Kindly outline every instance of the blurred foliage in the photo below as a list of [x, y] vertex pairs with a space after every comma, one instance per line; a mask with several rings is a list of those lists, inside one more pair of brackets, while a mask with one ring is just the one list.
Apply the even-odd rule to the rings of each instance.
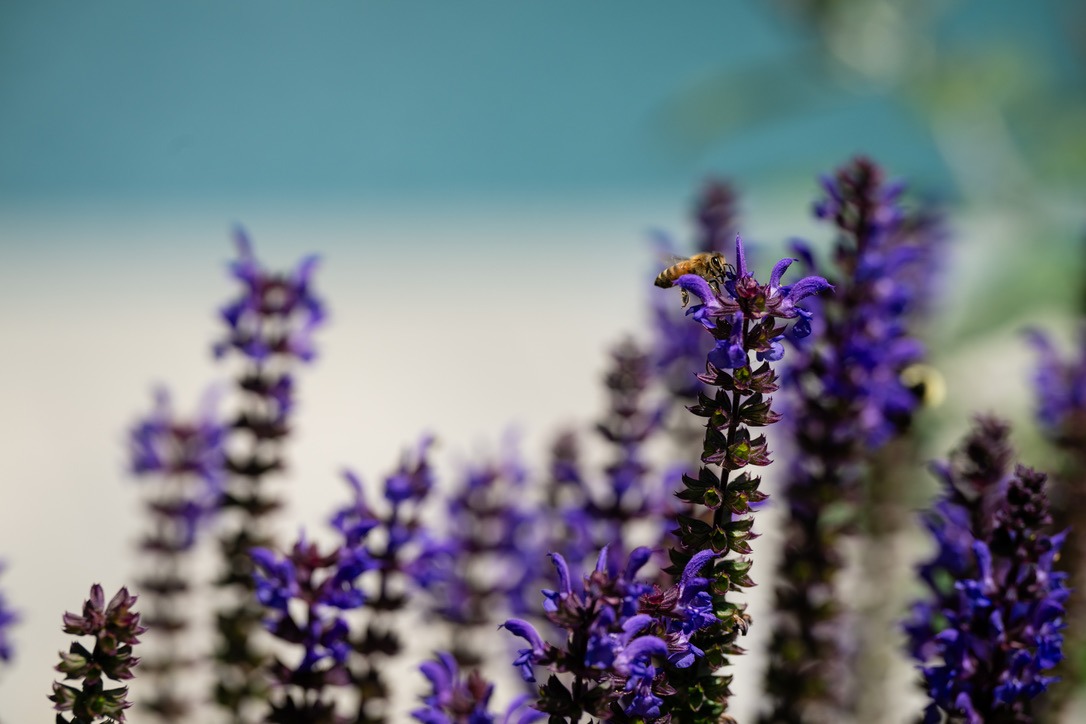
[[791, 52], [771, 55], [759, 64], [723, 69], [678, 93], [664, 115], [673, 133], [692, 149], [703, 148], [729, 136], [773, 125], [801, 122], [814, 113], [862, 99], [876, 98], [891, 104], [925, 125], [955, 180], [958, 194], [975, 199], [1027, 195], [1054, 184], [1080, 186], [1086, 178], [1086, 95], [1086, 9], [1069, 3], [1037, 2], [1026, 4], [945, 0], [778, 0], [763, 7], [785, 21], [785, 30], [800, 35]]

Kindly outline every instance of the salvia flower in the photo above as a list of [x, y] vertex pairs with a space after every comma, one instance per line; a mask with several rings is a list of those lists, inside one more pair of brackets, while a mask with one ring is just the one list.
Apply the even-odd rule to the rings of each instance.
[[431, 693], [421, 698], [424, 706], [412, 712], [412, 716], [423, 724], [528, 724], [544, 719], [546, 715], [528, 706], [530, 697], [526, 695], [516, 697], [501, 714], [490, 712], [490, 701], [494, 687], [475, 670], [463, 678], [458, 664], [451, 654], [438, 652], [434, 660], [423, 663], [419, 668], [430, 683]]
[[710, 581], [698, 574], [713, 556], [711, 552], [692, 558], [678, 583], [665, 590], [636, 578], [650, 558], [649, 548], [634, 549], [624, 567], [617, 567], [606, 549], [600, 551], [595, 569], [580, 582], [573, 580], [568, 564], [560, 554], [551, 555], [557, 574], [557, 589], [543, 591], [545, 616], [565, 636], [561, 646], [547, 643], [532, 623], [521, 619], [510, 619], [502, 625], [528, 645], [518, 650], [513, 663], [527, 682], [535, 682], [535, 668], [544, 666], [554, 672], [541, 688], [535, 707], [563, 721], [579, 721], [582, 715], [622, 721], [670, 721], [666, 700], [676, 693], [669, 681], [677, 670], [691, 668], [705, 653], [690, 642], [693, 634], [717, 623], [705, 595]]
[[192, 420], [181, 419], [174, 413], [169, 392], [161, 388], [155, 391], [155, 402], [151, 413], [132, 427], [130, 434], [130, 455], [132, 472], [137, 476], [189, 476], [203, 483], [205, 489], [193, 497], [202, 501], [206, 499], [217, 500], [226, 475], [223, 445], [226, 429], [216, 415], [217, 391], [211, 390], [205, 395], [198, 413]]
[[538, 577], [538, 566], [531, 563], [539, 554], [539, 513], [526, 504], [526, 470], [510, 437], [500, 458], [466, 465], [458, 486], [447, 498], [445, 522], [441, 530], [423, 531], [423, 549], [411, 571], [416, 583], [430, 592], [432, 610], [450, 625], [452, 654], [460, 665], [478, 665], [482, 659], [476, 648], [484, 628], [492, 630], [504, 617], [508, 603], [534, 584]]
[[[302, 535], [288, 554], [281, 556], [268, 549], [256, 548], [252, 552], [257, 597], [267, 612], [264, 625], [275, 637], [302, 648], [300, 662], [291, 666], [278, 659], [271, 670], [282, 692], [271, 704], [275, 721], [283, 721], [289, 711], [291, 722], [321, 722], [334, 708], [326, 690], [333, 686], [345, 686], [351, 683], [348, 660], [352, 650], [349, 640], [350, 629], [343, 612], [361, 608], [367, 599], [361, 587], [362, 575], [377, 565], [361, 547], [344, 544], [324, 554]], [[294, 695], [291, 688], [295, 688], [301, 693]]]
[[[926, 296], [927, 275], [916, 273], [930, 255], [935, 236], [919, 232], [899, 202], [902, 186], [884, 183], [881, 168], [861, 157], [822, 181], [824, 196], [815, 206], [816, 216], [834, 225], [837, 235], [831, 263], [817, 264], [809, 248], [798, 244], [799, 256], [811, 267], [825, 270], [835, 284], [835, 293], [811, 301], [817, 317], [804, 321], [802, 330], [814, 333], [799, 341], [784, 375], [793, 450], [782, 490], [787, 510], [776, 592], [776, 615], [765, 684], [769, 706], [762, 721], [777, 722], [840, 718], [849, 707], [848, 651], [856, 646], [843, 625], [844, 608], [834, 587], [844, 564], [843, 537], [854, 529], [854, 518], [874, 452], [907, 428], [920, 400], [902, 377], [906, 368], [920, 361], [923, 350], [910, 328], [915, 306]], [[871, 544], [880, 550], [888, 545], [880, 540]], [[885, 566], [871, 575], [886, 575]], [[866, 688], [876, 688], [881, 682], [869, 682]]]
[[797, 370], [816, 369], [823, 394], [849, 404], [854, 427], [869, 446], [878, 447], [908, 426], [920, 400], [903, 371], [923, 359], [925, 349], [915, 335], [915, 315], [932, 297], [933, 281], [938, 272], [935, 258], [943, 237], [941, 222], [927, 209], [907, 212], [900, 199], [905, 187], [902, 183], [886, 183], [881, 167], [862, 156], [839, 169], [834, 176], [821, 179], [825, 196], [815, 204], [815, 216], [834, 225], [838, 235], [830, 264], [818, 264], [806, 243], [796, 242], [797, 250], [810, 265], [834, 269], [828, 273], [838, 292], [817, 303], [819, 328], [797, 362]]
[[57, 712], [71, 712], [71, 720], [58, 713], [57, 722], [68, 724], [90, 724], [101, 721], [125, 722], [125, 710], [132, 705], [127, 699], [127, 687], [105, 688], [104, 680], [124, 681], [134, 678], [132, 670], [140, 661], [132, 655], [132, 649], [146, 628], [140, 625], [140, 615], [131, 609], [137, 600], [122, 587], [106, 605], [102, 587], [96, 583], [91, 587], [89, 599], [84, 603], [82, 615], [64, 613], [63, 620], [65, 633], [81, 636], [92, 636], [95, 640], [92, 651], [78, 642], [73, 642], [67, 653], [61, 652], [61, 662], [56, 668], [69, 681], [82, 681], [82, 688], [54, 681], [51, 698]]
[[610, 459], [598, 476], [585, 474], [575, 462], [575, 438], [564, 435], [552, 452], [556, 455], [547, 494], [553, 519], [551, 527], [555, 534], [544, 550], [558, 552], [576, 565], [591, 564], [591, 557], [605, 545], [617, 561], [637, 545], [659, 546], [664, 540], [674, 506], [670, 494], [648, 462], [648, 447], [661, 431], [665, 409], [650, 394], [654, 374], [650, 355], [631, 339], [626, 339], [611, 350], [611, 360], [604, 377], [608, 401], [606, 413], [594, 427], [610, 449]]
[[156, 393], [153, 411], [133, 427], [130, 433], [130, 456], [132, 473], [142, 480], [156, 482], [155, 489], [150, 491], [148, 506], [155, 524], [154, 532], [141, 544], [145, 550], [173, 555], [189, 550], [195, 543], [198, 529], [217, 511], [221, 498], [226, 472], [225, 442], [226, 426], [216, 418], [214, 392], [206, 396], [199, 414], [191, 420], [182, 419], [173, 412], [170, 396], [166, 390], [160, 388]]
[[[9, 636], [9, 633], [14, 624], [19, 621], [19, 615], [8, 604], [2, 590], [0, 590], [0, 662], [10, 662], [14, 656], [14, 648]], [[2, 573], [5, 567], [2, 561], [0, 561], [0, 573]]]
[[761, 283], [749, 272], [742, 238], [736, 237], [734, 264], [720, 279], [706, 279], [696, 275], [682, 275], [677, 281], [679, 287], [698, 300], [686, 313], [713, 336], [701, 379], [708, 387], [690, 411], [707, 420], [701, 457], [702, 467], [697, 476], [685, 474], [679, 498], [692, 506], [690, 513], [677, 516], [679, 546], [671, 552], [671, 574], [678, 577], [699, 555], [707, 555], [705, 595], [689, 601], [690, 610], [703, 617], [705, 625], [689, 636], [689, 647], [703, 653], [703, 660], [674, 673], [669, 679], [677, 694], [667, 701], [665, 710], [678, 721], [703, 722], [731, 721], [725, 713], [730, 695], [728, 679], [714, 673], [728, 662], [728, 655], [742, 651], [734, 641], [750, 624], [743, 605], [727, 601], [726, 594], [751, 586], [748, 540], [753, 539], [751, 509], [767, 497], [758, 490], [760, 479], [748, 472], [738, 472], [749, 465], [767, 465], [770, 461], [765, 435], [752, 436], [749, 428], [770, 425], [781, 419], [768, 396], [778, 389], [776, 374], [770, 364], [782, 358], [785, 334], [800, 338], [810, 332], [811, 313], [801, 306], [809, 297], [832, 288], [824, 278], [810, 275], [792, 284], [783, 284], [784, 275], [793, 260], [784, 258], [773, 267], [767, 283]]
[[242, 293], [238, 298], [222, 308], [221, 315], [228, 327], [228, 336], [214, 347], [216, 356], [223, 356], [231, 347], [253, 360], [263, 362], [275, 356], [292, 358], [308, 362], [315, 358], [313, 334], [326, 318], [323, 302], [311, 290], [311, 278], [319, 260], [314, 256], [305, 257], [291, 272], [279, 273], [266, 271], [255, 256], [247, 232], [239, 227], [235, 231], [235, 241], [239, 258], [230, 267], [232, 275], [242, 286]]
[[351, 680], [362, 696], [355, 721], [360, 723], [384, 721], [390, 690], [387, 674], [387, 662], [403, 650], [398, 630], [400, 616], [412, 591], [427, 584], [428, 565], [423, 560], [432, 535], [422, 523], [421, 514], [435, 482], [430, 460], [433, 437], [424, 436], [413, 453], [404, 455], [397, 469], [384, 478], [382, 500], [368, 501], [361, 481], [350, 472], [346, 475], [354, 494], [353, 501], [337, 510], [331, 518], [331, 525], [342, 535], [348, 545], [360, 551], [371, 562], [372, 574], [366, 577], [364, 606], [369, 613], [364, 631], [352, 632], [348, 640], [352, 654], [350, 662]]
[[265, 699], [265, 682], [257, 677], [267, 657], [255, 644], [253, 633], [259, 626], [262, 613], [253, 596], [253, 564], [248, 552], [255, 547], [274, 547], [266, 521], [282, 504], [269, 488], [268, 477], [284, 468], [283, 445], [289, 435], [296, 397], [295, 368], [315, 359], [314, 335], [325, 319], [324, 305], [314, 292], [312, 279], [317, 263], [316, 257], [306, 257], [294, 269], [284, 272], [269, 271], [257, 260], [247, 234], [239, 228], [234, 234], [239, 258], [231, 266], [232, 275], [242, 288], [238, 296], [220, 311], [227, 333], [212, 349], [218, 358], [230, 358], [240, 362], [236, 386], [237, 411], [232, 422], [227, 467], [230, 475], [221, 499], [225, 531], [219, 543], [225, 565], [218, 584], [233, 593], [218, 613], [219, 646], [216, 655], [219, 664], [215, 695], [217, 703], [237, 719], [248, 701]]
[[188, 700], [175, 692], [180, 671], [186, 666], [179, 650], [179, 639], [190, 625], [183, 597], [190, 589], [186, 560], [197, 539], [197, 533], [217, 511], [222, 496], [226, 465], [224, 447], [226, 428], [215, 416], [215, 391], [206, 395], [200, 413], [191, 420], [181, 419], [173, 412], [168, 393], [159, 389], [152, 414], [137, 423], [130, 432], [131, 468], [145, 484], [147, 517], [150, 527], [140, 544], [149, 564], [138, 582], [147, 607], [144, 619], [151, 630], [153, 655], [144, 661], [145, 678], [152, 693], [141, 704], [166, 722], [180, 721], [190, 708]]
[[1075, 354], [1068, 357], [1062, 356], [1048, 335], [1033, 329], [1028, 334], [1029, 340], [1037, 352], [1038, 358], [1033, 377], [1037, 406], [1037, 417], [1046, 433], [1056, 442], [1083, 445], [1083, 440], [1070, 439], [1076, 431], [1082, 431], [1082, 421], [1086, 416], [1086, 326], [1079, 333], [1079, 344]]
[[983, 416], [950, 463], [935, 466], [944, 490], [927, 522], [937, 544], [936, 555], [919, 570], [930, 591], [928, 598], [916, 604], [906, 628], [912, 655], [918, 661], [931, 702], [924, 721], [938, 722], [945, 716], [968, 723], [1032, 721], [1031, 702], [1055, 680], [1048, 673], [1062, 658], [1063, 607], [1067, 597], [1066, 574], [1053, 569], [1065, 535], [1053, 533], [1044, 475], [1021, 465], [1009, 473], [1008, 425], [996, 419]]

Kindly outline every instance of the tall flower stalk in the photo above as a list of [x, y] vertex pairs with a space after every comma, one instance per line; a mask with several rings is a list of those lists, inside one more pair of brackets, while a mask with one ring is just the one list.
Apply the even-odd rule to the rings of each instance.
[[781, 359], [787, 320], [800, 319], [790, 332], [801, 337], [809, 331], [808, 315], [796, 303], [830, 287], [821, 277], [806, 277], [794, 285], [781, 285], [782, 276], [793, 260], [784, 258], [772, 270], [768, 284], [760, 284], [748, 271], [742, 239], [736, 237], [735, 266], [715, 280], [688, 274], [676, 280], [680, 288], [700, 301], [687, 311], [714, 339], [701, 380], [717, 392], [701, 395], [693, 412], [707, 420], [700, 475], [684, 477], [685, 488], [678, 496], [694, 507], [690, 515], [677, 516], [679, 545], [670, 552], [673, 584], [667, 589], [637, 580], [636, 575], [651, 557], [648, 548], [636, 548], [622, 566], [603, 548], [594, 569], [578, 587], [563, 556], [553, 553], [559, 587], [544, 591], [546, 616], [564, 636], [559, 644], [548, 643], [530, 622], [514, 618], [503, 625], [527, 643], [514, 662], [527, 681], [535, 681], [535, 669], [542, 664], [554, 672], [540, 690], [535, 707], [551, 715], [550, 722], [578, 723], [586, 716], [618, 721], [728, 722], [729, 678], [717, 673], [740, 648], [735, 641], [751, 623], [743, 605], [726, 597], [754, 584], [749, 577], [752, 530], [751, 504], [764, 500], [757, 477], [741, 469], [770, 463], [764, 436], [751, 437], [750, 429], [778, 421], [768, 396], [778, 388], [770, 362]]
[[536, 667], [545, 666], [553, 673], [539, 689], [533, 708], [550, 715], [550, 722], [575, 724], [587, 716], [592, 720], [669, 722], [668, 702], [677, 693], [670, 681], [677, 671], [692, 667], [705, 653], [690, 641], [696, 632], [716, 624], [707, 590], [710, 581], [698, 574], [714, 554], [705, 550], [690, 560], [678, 584], [666, 590], [635, 578], [649, 560], [651, 552], [645, 547], [635, 549], [620, 567], [605, 547], [600, 552], [594, 569], [578, 586], [565, 559], [559, 554], [551, 555], [557, 572], [557, 590], [543, 590], [545, 616], [563, 638], [557, 645], [546, 642], [531, 622], [513, 618], [502, 625], [529, 645], [518, 651], [514, 664], [526, 682], [536, 682]]
[[548, 552], [558, 552], [577, 565], [589, 563], [602, 547], [607, 546], [618, 561], [637, 545], [660, 546], [665, 538], [673, 505], [659, 479], [660, 474], [650, 468], [646, 448], [661, 432], [665, 410], [660, 403], [652, 399], [650, 389], [654, 374], [651, 356], [629, 338], [613, 348], [604, 378], [608, 404], [604, 415], [594, 427], [607, 446], [611, 456], [598, 477], [586, 475], [579, 464], [575, 437], [565, 434], [551, 452], [555, 456], [548, 485], [549, 514], [554, 519], [550, 527], [554, 534], [548, 542]]
[[930, 593], [915, 606], [907, 628], [912, 656], [919, 662], [930, 704], [924, 722], [950, 721], [971, 724], [992, 724], [1033, 721], [1033, 700], [1054, 681], [1050, 671], [1062, 659], [1062, 618], [1067, 595], [1066, 574], [1054, 569], [1065, 534], [1054, 534], [1044, 475], [1021, 465], [1010, 471], [1009, 425], [995, 418], [982, 417], [949, 462], [934, 467], [944, 490], [926, 524], [937, 542], [936, 555], [919, 569]]
[[182, 644], [191, 624], [189, 615], [192, 572], [190, 559], [196, 544], [198, 532], [217, 511], [225, 475], [223, 443], [226, 429], [215, 417], [213, 394], [208, 396], [200, 413], [194, 420], [183, 420], [174, 415], [167, 392], [162, 390], [157, 393], [154, 411], [135, 425], [130, 434], [131, 467], [134, 474], [148, 482], [146, 509], [150, 528], [139, 543], [149, 565], [138, 581], [146, 606], [144, 619], [151, 632], [152, 655], [144, 658], [143, 668], [148, 694], [140, 704], [164, 722], [181, 722], [192, 710], [191, 697], [181, 691], [182, 674], [192, 667], [192, 652], [185, 652]]
[[446, 520], [439, 533], [422, 532], [423, 549], [413, 572], [416, 580], [424, 584], [429, 595], [428, 607], [448, 625], [450, 653], [459, 666], [476, 667], [484, 661], [483, 653], [492, 643], [492, 631], [505, 618], [511, 605], [538, 581], [537, 571], [531, 560], [540, 555], [538, 534], [542, 516], [525, 504], [527, 472], [510, 441], [499, 459], [469, 463], [462, 474], [459, 485], [448, 497], [445, 508]]
[[268, 488], [268, 478], [283, 469], [282, 445], [290, 430], [290, 417], [295, 404], [293, 371], [298, 364], [314, 360], [313, 334], [325, 318], [323, 303], [313, 294], [310, 282], [317, 263], [316, 257], [305, 257], [291, 273], [266, 272], [254, 255], [247, 235], [239, 228], [235, 237], [240, 258], [230, 266], [233, 275], [243, 288], [240, 295], [220, 311], [228, 333], [213, 349], [219, 358], [234, 357], [242, 367], [236, 383], [241, 400], [231, 436], [237, 443], [231, 446], [227, 464], [230, 475], [221, 503], [229, 527], [220, 540], [225, 566], [218, 584], [232, 592], [232, 602], [218, 612], [219, 646], [215, 656], [219, 664], [216, 701], [229, 712], [234, 722], [250, 721], [247, 710], [266, 697], [261, 672], [266, 656], [252, 644], [263, 613], [254, 598], [253, 567], [249, 550], [272, 545], [264, 520], [282, 504]]
[[364, 630], [352, 631], [348, 642], [353, 652], [349, 668], [351, 682], [359, 696], [358, 709], [352, 720], [358, 724], [375, 724], [388, 721], [388, 705], [393, 696], [393, 688], [386, 671], [387, 662], [402, 653], [403, 647], [399, 626], [411, 592], [425, 586], [428, 567], [423, 560], [427, 535], [421, 516], [423, 508], [434, 487], [434, 477], [429, 457], [433, 439], [425, 435], [414, 454], [405, 454], [398, 468], [385, 478], [382, 492], [383, 504], [372, 505], [367, 501], [361, 481], [351, 473], [346, 476], [354, 494], [354, 500], [336, 511], [331, 520], [332, 526], [343, 535], [346, 547], [363, 551], [372, 564], [372, 570], [363, 580], [364, 606], [368, 614]]
[[706, 279], [689, 274], [678, 279], [679, 286], [701, 300], [687, 312], [713, 335], [714, 344], [708, 355], [705, 373], [698, 376], [708, 387], [692, 411], [707, 421], [699, 474], [684, 476], [680, 498], [694, 506], [693, 514], [678, 517], [680, 545], [671, 552], [671, 575], [679, 576], [694, 557], [705, 550], [714, 554], [706, 575], [717, 624], [694, 634], [692, 644], [705, 651], [703, 659], [670, 679], [677, 692], [669, 701], [672, 718], [684, 722], [732, 721], [726, 713], [730, 696], [730, 677], [718, 675], [718, 670], [729, 663], [729, 657], [742, 652], [736, 640], [751, 624], [745, 605], [727, 598], [754, 584], [749, 575], [753, 519], [751, 506], [767, 498], [759, 489], [760, 478], [744, 468], [770, 464], [765, 435], [751, 435], [751, 429], [776, 423], [781, 416], [773, 410], [771, 394], [778, 390], [777, 375], [770, 363], [782, 358], [787, 320], [798, 319], [789, 332], [800, 339], [810, 333], [810, 313], [795, 305], [808, 297], [831, 287], [822, 277], [809, 276], [792, 285], [781, 285], [782, 275], [794, 259], [783, 259], [774, 266], [767, 284], [759, 283], [748, 270], [742, 240], [737, 236], [734, 268], [715, 290]]
[[[860, 157], [823, 180], [824, 196], [815, 206], [816, 216], [832, 224], [837, 233], [829, 276], [837, 292], [815, 301], [814, 333], [798, 345], [786, 373], [789, 425], [794, 447], [783, 488], [786, 514], [776, 590], [775, 621], [765, 685], [769, 707], [761, 716], [762, 722], [789, 723], [838, 719], [852, 708], [849, 665], [855, 641], [844, 624], [846, 611], [836, 588], [844, 563], [843, 539], [857, 530], [857, 515], [879, 499], [871, 534], [883, 538], [890, 536], [892, 523], [881, 523], [905, 505], [893, 502], [894, 493], [870, 478], [873, 452], [901, 434], [918, 406], [918, 397], [902, 379], [902, 371], [921, 360], [923, 348], [911, 333], [908, 325], [925, 276], [916, 272], [929, 254], [927, 236], [909, 233], [905, 213], [898, 201], [902, 186], [886, 184], [880, 167]], [[880, 540], [868, 545], [872, 563], [892, 541]], [[801, 245], [799, 252], [809, 265], [821, 271], [809, 249]], [[865, 686], [880, 691], [884, 676], [873, 675]], [[887, 571], [876, 568], [866, 574], [886, 581]], [[861, 648], [879, 648], [878, 641], [865, 641]]]
[[351, 651], [350, 627], [344, 613], [361, 607], [365, 601], [360, 578], [377, 565], [361, 547], [344, 541], [328, 553], [322, 553], [316, 544], [307, 541], [303, 533], [288, 554], [281, 556], [266, 548], [257, 548], [252, 551], [257, 598], [267, 608], [266, 627], [278, 639], [303, 648], [298, 664], [288, 664], [277, 658], [270, 670], [277, 687], [271, 696], [268, 721], [302, 724], [322, 724], [346, 720], [336, 713], [335, 687], [350, 687], [352, 677], [348, 668]]
[[[54, 681], [53, 693], [49, 698], [58, 712], [56, 724], [94, 724], [98, 722], [125, 722], [125, 709], [130, 707], [127, 687], [105, 688], [105, 679], [121, 682], [134, 678], [132, 670], [140, 661], [131, 652], [146, 628], [140, 625], [140, 615], [131, 609], [137, 600], [122, 587], [106, 605], [102, 587], [95, 583], [91, 588], [89, 599], [84, 603], [82, 616], [65, 612], [63, 620], [65, 634], [94, 637], [93, 650], [76, 641], [72, 643], [67, 653], [61, 652], [61, 661], [55, 669], [63, 674], [66, 681], [81, 682], [81, 687]], [[69, 712], [70, 718], [65, 717], [63, 712]]]

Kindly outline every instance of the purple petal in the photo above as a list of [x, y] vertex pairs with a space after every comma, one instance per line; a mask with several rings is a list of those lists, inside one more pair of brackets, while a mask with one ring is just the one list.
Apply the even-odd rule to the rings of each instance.
[[806, 297], [823, 291], [827, 289], [833, 290], [835, 288], [825, 278], [818, 276], [809, 276], [803, 278], [790, 287], [789, 294], [794, 303]]
[[537, 656], [542, 655], [544, 651], [544, 643], [539, 633], [531, 623], [517, 618], [510, 618], [498, 627], [505, 628], [515, 635], [524, 639], [528, 642], [531, 647], [533, 653]]
[[749, 275], [746, 262], [745, 255], [744, 246], [740, 235], [736, 234], [736, 273], [737, 277], [741, 278]]
[[571, 580], [568, 565], [564, 558], [561, 554], [555, 552], [549, 554], [556, 568], [559, 579], [559, 588], [561, 593], [572, 594]]
[[676, 281], [677, 286], [686, 291], [693, 294], [698, 297], [702, 304], [709, 305], [718, 303], [710, 285], [704, 278], [695, 274], [686, 274], [679, 277]]
[[768, 287], [775, 289], [780, 287], [780, 280], [784, 273], [788, 268], [796, 259], [788, 258], [787, 257], [781, 259], [772, 269]]
[[680, 581], [680, 589], [684, 589], [689, 586], [692, 580], [700, 571], [707, 561], [717, 556], [717, 553], [710, 549], [699, 551], [699, 552], [693, 556], [684, 568]]

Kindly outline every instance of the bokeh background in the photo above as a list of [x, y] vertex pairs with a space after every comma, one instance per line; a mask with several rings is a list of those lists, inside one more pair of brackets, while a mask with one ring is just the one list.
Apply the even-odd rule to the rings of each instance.
[[[644, 333], [650, 280], [658, 269], [649, 238], [659, 228], [685, 239], [691, 195], [707, 175], [733, 179], [741, 190], [743, 233], [767, 249], [795, 235], [827, 241], [808, 216], [816, 177], [863, 151], [946, 208], [955, 234], [942, 274], [944, 295], [928, 335], [949, 394], [929, 433], [933, 455], [948, 449], [974, 409], [994, 409], [1023, 421], [1019, 436], [1027, 461], [1043, 465], [1045, 452], [1029, 429], [1028, 356], [1018, 334], [1028, 324], [1068, 332], [1083, 308], [1082, 238], [1086, 229], [1086, 14], [1080, 4], [1055, 0], [797, 0], [756, 3], [691, 2], [289, 2], [274, 0], [165, 4], [115, 0], [87, 3], [40, 0], [0, 4], [0, 406], [0, 558], [9, 563], [0, 585], [21, 613], [16, 665], [0, 671], [0, 718], [18, 722], [47, 721], [61, 612], [78, 606], [92, 581], [116, 589], [133, 572], [139, 489], [125, 473], [125, 430], [150, 405], [153, 384], [169, 384], [181, 408], [192, 409], [208, 383], [223, 376], [210, 359], [217, 307], [233, 293], [225, 272], [233, 224], [246, 225], [262, 258], [281, 267], [314, 250], [324, 258], [318, 281], [332, 312], [317, 365], [304, 374], [283, 530], [317, 526], [344, 491], [337, 472], [348, 465], [374, 481], [423, 430], [437, 433], [445, 471], [517, 429], [527, 458], [538, 461], [558, 424], [589, 422], [601, 407], [600, 376], [607, 350], [625, 333]], [[756, 702], [740, 696], [739, 717]]]

